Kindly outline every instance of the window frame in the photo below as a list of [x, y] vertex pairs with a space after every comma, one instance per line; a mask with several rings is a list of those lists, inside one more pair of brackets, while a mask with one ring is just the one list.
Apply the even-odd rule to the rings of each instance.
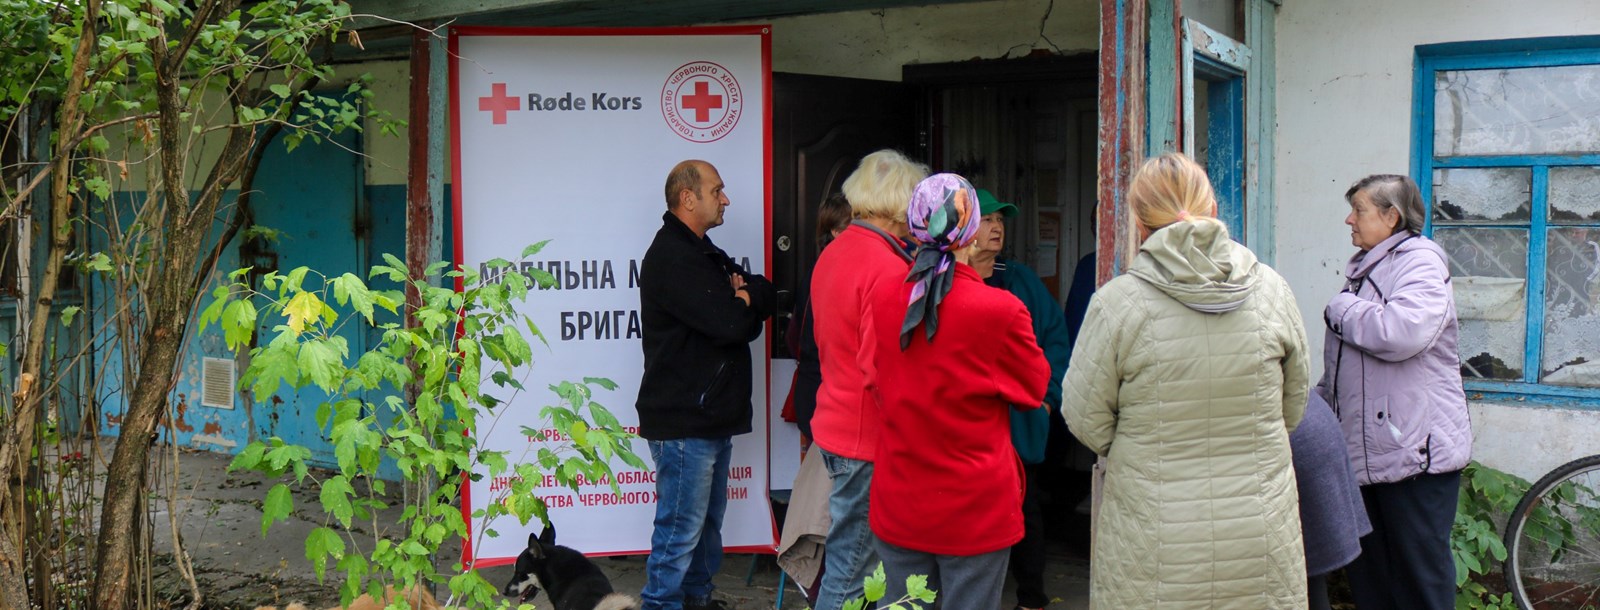
[[1463, 380], [1469, 399], [1522, 402], [1533, 401], [1545, 405], [1600, 409], [1600, 389], [1540, 383], [1545, 319], [1545, 293], [1548, 229], [1548, 177], [1550, 168], [1569, 166], [1600, 166], [1600, 153], [1580, 155], [1481, 155], [1438, 158], [1434, 156], [1434, 117], [1435, 82], [1438, 71], [1528, 68], [1600, 64], [1600, 36], [1568, 37], [1418, 45], [1414, 61], [1411, 174], [1419, 186], [1426, 210], [1424, 234], [1433, 238], [1433, 175], [1435, 170], [1483, 168], [1526, 168], [1531, 170], [1530, 198], [1531, 218], [1525, 223], [1476, 221], [1462, 228], [1526, 229], [1530, 235], [1527, 266], [1523, 381]]

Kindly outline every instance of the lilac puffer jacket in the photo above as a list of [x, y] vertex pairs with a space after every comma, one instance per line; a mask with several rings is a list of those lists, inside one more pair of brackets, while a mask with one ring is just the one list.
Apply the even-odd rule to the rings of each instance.
[[1401, 231], [1368, 251], [1357, 253], [1346, 266], [1347, 288], [1332, 299], [1324, 313], [1327, 331], [1324, 348], [1325, 372], [1316, 390], [1336, 411], [1346, 440], [1353, 469], [1360, 484], [1397, 482], [1422, 473], [1447, 473], [1462, 469], [1469, 462], [1472, 438], [1457, 349], [1457, 319], [1445, 252], [1437, 244], [1422, 236]]

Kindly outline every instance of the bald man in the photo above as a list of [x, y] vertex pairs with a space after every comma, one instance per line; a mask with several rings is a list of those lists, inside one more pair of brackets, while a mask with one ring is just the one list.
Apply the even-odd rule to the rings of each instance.
[[775, 287], [764, 277], [748, 272], [712, 243], [706, 232], [721, 224], [730, 202], [717, 169], [705, 161], [689, 160], [674, 166], [664, 186], [667, 206], [662, 225], [642, 261], [639, 280], [644, 368], [637, 404], [641, 436], [646, 439], [656, 467], [657, 509], [643, 597], [644, 610], [698, 610], [727, 608], [721, 600], [712, 600], [713, 578], [722, 560], [721, 527], [727, 501], [727, 479], [733, 436], [752, 432], [752, 364], [749, 344], [761, 333], [776, 304]]

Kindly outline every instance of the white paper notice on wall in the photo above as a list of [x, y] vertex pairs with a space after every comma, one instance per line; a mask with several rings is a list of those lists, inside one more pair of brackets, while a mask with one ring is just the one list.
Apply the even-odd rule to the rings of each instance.
[[[559, 287], [532, 292], [523, 309], [546, 335], [548, 346], [535, 342], [533, 365], [511, 373], [528, 390], [507, 395], [492, 422], [480, 417], [477, 441], [507, 453], [512, 463], [534, 460], [540, 447], [560, 448], [561, 442], [532, 443], [522, 429], [548, 429], [538, 413], [558, 399], [548, 386], [595, 376], [613, 380], [616, 390], [597, 389], [594, 397], [630, 429], [637, 429], [636, 400], [643, 364], [638, 315], [637, 265], [661, 225], [666, 206], [663, 188], [669, 169], [684, 159], [706, 160], [718, 168], [731, 203], [722, 226], [712, 229], [708, 237], [749, 270], [770, 275], [767, 246], [770, 229], [770, 39], [765, 25], [666, 29], [452, 28], [451, 55], [455, 260], [475, 270], [494, 259], [516, 260], [529, 243], [552, 240], [531, 263], [557, 276]], [[548, 484], [539, 490], [564, 544], [590, 554], [648, 553], [655, 510], [654, 467], [644, 440], [633, 447], [651, 468], [639, 470], [617, 460], [612, 464], [622, 496], [613, 495], [609, 481], [588, 481], [576, 492]], [[723, 538], [728, 550], [771, 550], [776, 539], [768, 498], [768, 357], [765, 335], [750, 344], [754, 373], [754, 433], [735, 437]], [[508, 518], [487, 524], [473, 517], [467, 557], [481, 567], [513, 562], [539, 524], [523, 526]], [[463, 501], [468, 512], [504, 497], [507, 481], [485, 476], [465, 487]], [[482, 536], [487, 526], [499, 536]]]

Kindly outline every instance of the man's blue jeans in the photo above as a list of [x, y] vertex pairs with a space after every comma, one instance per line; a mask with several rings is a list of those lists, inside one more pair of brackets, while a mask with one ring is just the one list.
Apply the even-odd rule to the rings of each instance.
[[646, 567], [647, 582], [641, 595], [644, 610], [681, 610], [686, 602], [704, 605], [709, 601], [714, 587], [711, 579], [719, 570], [723, 555], [721, 529], [727, 503], [727, 478], [732, 447], [731, 437], [709, 439], [693, 438], [647, 442], [656, 468], [656, 488], [658, 495], [651, 551]]
[[845, 602], [864, 595], [863, 581], [876, 566], [878, 560], [875, 548], [876, 538], [869, 526], [868, 509], [873, 463], [837, 456], [822, 449], [821, 454], [832, 482], [832, 491], [829, 498], [829, 510], [832, 521], [826, 540], [825, 568], [815, 608], [819, 610], [840, 610]]

